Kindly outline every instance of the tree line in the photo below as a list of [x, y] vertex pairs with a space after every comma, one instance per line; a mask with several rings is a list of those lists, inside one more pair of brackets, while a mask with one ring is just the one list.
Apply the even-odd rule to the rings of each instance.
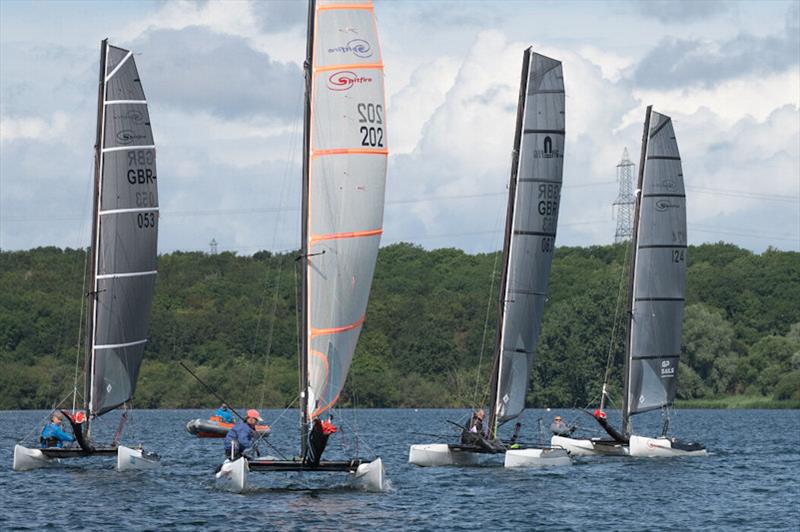
[[[143, 408], [210, 407], [216, 400], [179, 365], [183, 361], [234, 403], [275, 407], [286, 406], [296, 399], [298, 378], [298, 334], [296, 253], [276, 254], [264, 251], [246, 257], [228, 253], [175, 252], [161, 255], [148, 342], [134, 405]], [[403, 242], [380, 249], [366, 321], [340, 405], [364, 407], [455, 407], [480, 405], [486, 399], [493, 353], [501, 257], [496, 253], [469, 254], [457, 249], [426, 250]], [[770, 249], [760, 255], [724, 242], [690, 247], [678, 396], [683, 399], [705, 399], [746, 395], [798, 401], [800, 395], [800, 253]], [[0, 409], [45, 408], [69, 394], [82, 362], [86, 251], [48, 247], [24, 251], [0, 251]], [[531, 406], [584, 406], [597, 402], [609, 359], [612, 397], [621, 395], [624, 339], [626, 244], [557, 248], [528, 400]]]

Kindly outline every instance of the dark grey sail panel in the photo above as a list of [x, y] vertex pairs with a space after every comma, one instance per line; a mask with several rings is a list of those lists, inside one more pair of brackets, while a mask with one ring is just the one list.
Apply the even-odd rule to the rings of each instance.
[[145, 348], [156, 275], [157, 239], [159, 219], [155, 152], [148, 111], [134, 59], [126, 50], [108, 46], [107, 74], [102, 122], [101, 164], [94, 287], [96, 295], [92, 352], [90, 412], [96, 416], [108, 411], [131, 399]]
[[680, 157], [671, 120], [666, 116], [652, 111], [647, 145], [640, 202], [636, 256], [633, 277], [632, 313], [630, 322], [629, 385], [627, 401], [628, 415], [649, 411], [670, 405], [674, 400], [677, 387], [677, 370], [681, 346], [682, 320], [685, 292], [686, 258], [686, 216], [685, 193]]
[[505, 309], [501, 331], [502, 352], [500, 359], [495, 410], [498, 423], [502, 423], [519, 415], [524, 408], [534, 354], [538, 340], [547, 292], [555, 240], [560, 199], [563, 165], [565, 121], [565, 100], [562, 67], [559, 61], [535, 53], [531, 54], [521, 139], [514, 206], [505, 296]]

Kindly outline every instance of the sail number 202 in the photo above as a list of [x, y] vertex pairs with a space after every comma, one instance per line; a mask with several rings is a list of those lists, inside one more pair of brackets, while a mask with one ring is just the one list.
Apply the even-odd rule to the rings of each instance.
[[383, 117], [383, 106], [379, 104], [365, 103], [357, 103], [357, 110], [359, 117], [358, 124], [365, 124], [359, 127], [359, 131], [361, 135], [361, 146], [374, 147], [384, 147], [384, 134], [382, 126], [384, 122]]

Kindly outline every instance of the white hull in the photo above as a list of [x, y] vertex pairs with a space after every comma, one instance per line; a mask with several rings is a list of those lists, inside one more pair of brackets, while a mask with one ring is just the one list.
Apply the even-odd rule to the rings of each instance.
[[505, 456], [504, 467], [508, 468], [523, 467], [535, 467], [562, 466], [571, 465], [571, 460], [569, 454], [566, 450], [558, 448], [553, 448], [549, 449], [510, 449], [506, 451]]
[[247, 487], [247, 480], [249, 469], [246, 459], [242, 457], [234, 461], [226, 460], [221, 467], [220, 471], [215, 474], [215, 486], [219, 489], [236, 493], [242, 493]]
[[369, 463], [359, 465], [352, 481], [355, 486], [366, 491], [380, 492], [385, 490], [385, 473], [382, 459], [378, 458]]
[[481, 453], [475, 453], [463, 451], [452, 451], [447, 444], [420, 444], [410, 446], [409, 457], [409, 463], [425, 467], [450, 466], [476, 466], [480, 464]]
[[573, 456], [598, 456], [604, 455], [628, 456], [628, 447], [622, 444], [613, 445], [605, 444], [599, 444], [589, 439], [579, 439], [554, 435], [551, 439], [551, 446], [565, 449]]
[[14, 448], [13, 463], [12, 467], [14, 471], [26, 471], [56, 465], [60, 463], [58, 459], [46, 457], [40, 450], [27, 448], [18, 444]]
[[160, 459], [158, 455], [145, 453], [142, 449], [134, 449], [120, 445], [117, 447], [117, 471], [140, 470], [151, 469], [160, 466]]
[[673, 448], [671, 440], [667, 438], [649, 438], [640, 436], [630, 435], [630, 456], [637, 457], [667, 457], [690, 456], [707, 456], [707, 449], [701, 449], [688, 451], [686, 450]]

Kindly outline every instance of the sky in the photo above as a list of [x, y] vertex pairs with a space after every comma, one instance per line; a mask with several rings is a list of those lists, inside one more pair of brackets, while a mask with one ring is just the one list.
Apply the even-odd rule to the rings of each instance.
[[[687, 189], [689, 243], [726, 241], [760, 253], [769, 247], [800, 252], [800, 3], [796, 1], [497, 1], [375, 0], [375, 6], [386, 77], [389, 160], [383, 245], [409, 241], [427, 248], [455, 247], [474, 253], [501, 248], [522, 54], [526, 47], [562, 61], [566, 88], [566, 142], [557, 245], [584, 246], [613, 243], [616, 223], [611, 205], [618, 194], [616, 168], [625, 147], [638, 162], [645, 106], [673, 117]], [[302, 117], [302, 63], [305, 53], [305, 3], [300, 1], [36, 1], [0, 0], [0, 248], [17, 250], [41, 246], [84, 247], [89, 243], [99, 46], [101, 40], [133, 50], [148, 102], [158, 153], [160, 216], [159, 251], [208, 250], [212, 238], [222, 250], [247, 255], [263, 249], [281, 251], [299, 248]]]

